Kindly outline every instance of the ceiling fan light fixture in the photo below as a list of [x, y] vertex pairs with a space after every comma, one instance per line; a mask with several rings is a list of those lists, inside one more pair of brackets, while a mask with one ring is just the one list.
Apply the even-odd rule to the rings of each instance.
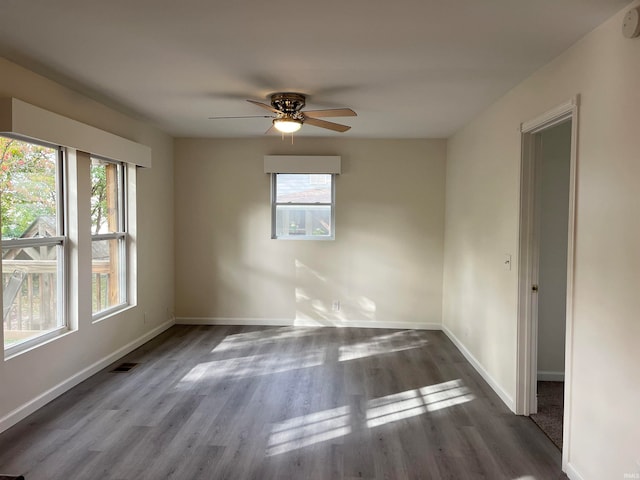
[[294, 133], [298, 131], [302, 126], [302, 121], [297, 119], [289, 118], [277, 118], [273, 120], [274, 127], [279, 131], [283, 133]]

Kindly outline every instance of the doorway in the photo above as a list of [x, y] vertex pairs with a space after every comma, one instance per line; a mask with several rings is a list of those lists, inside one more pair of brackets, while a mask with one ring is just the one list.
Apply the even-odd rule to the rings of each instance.
[[563, 400], [564, 393], [566, 308], [569, 197], [571, 146], [571, 118], [561, 123], [547, 128], [534, 134], [535, 151], [534, 160], [535, 189], [534, 194], [534, 247], [537, 251], [537, 278], [532, 279], [538, 291], [532, 291], [537, 307], [537, 358], [535, 411], [530, 412], [531, 418], [558, 447], [562, 450]]
[[522, 125], [522, 165], [521, 186], [519, 276], [518, 365], [517, 413], [530, 416], [563, 451], [563, 465], [568, 439], [568, 413], [570, 406], [570, 345], [572, 318], [573, 257], [577, 116], [577, 98], [538, 118]]

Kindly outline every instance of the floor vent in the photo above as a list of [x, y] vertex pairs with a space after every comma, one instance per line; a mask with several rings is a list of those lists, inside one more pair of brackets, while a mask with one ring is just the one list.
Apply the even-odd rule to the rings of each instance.
[[130, 363], [124, 362], [126, 363], [122, 363], [116, 367], [112, 370], [110, 371], [115, 373], [122, 372], [127, 372], [131, 370], [136, 367], [139, 363]]

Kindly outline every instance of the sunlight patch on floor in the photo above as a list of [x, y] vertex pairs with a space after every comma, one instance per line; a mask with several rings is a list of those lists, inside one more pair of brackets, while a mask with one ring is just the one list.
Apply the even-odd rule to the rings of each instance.
[[348, 361], [378, 355], [408, 350], [422, 347], [428, 343], [427, 339], [422, 337], [422, 334], [412, 330], [407, 330], [384, 335], [376, 336], [367, 341], [348, 345], [341, 346], [339, 350], [339, 361]]
[[367, 426], [371, 428], [397, 421], [471, 401], [475, 398], [468, 388], [463, 385], [460, 379], [430, 386], [406, 391], [371, 400], [367, 412]]
[[318, 412], [286, 420], [275, 425], [269, 438], [266, 455], [271, 456], [277, 455], [348, 435], [351, 431], [349, 407], [345, 406]]
[[[373, 428], [472, 401], [475, 397], [460, 379], [389, 395], [368, 401], [366, 407], [366, 428]], [[362, 422], [351, 415], [349, 406], [344, 406], [289, 419], [274, 425], [271, 431], [266, 452], [267, 456], [277, 455], [348, 435], [355, 426], [363, 427]], [[523, 476], [523, 480], [530, 480]]]
[[305, 368], [317, 367], [323, 364], [325, 359], [323, 351], [310, 351], [303, 355], [299, 353], [289, 356], [285, 354], [277, 357], [270, 355], [256, 355], [215, 361], [203, 362], [195, 366], [186, 374], [182, 378], [175, 388], [179, 390], [187, 388], [195, 382], [204, 381], [208, 379], [217, 379], [225, 377], [232, 378], [243, 378], [267, 375]]
[[211, 353], [215, 353], [255, 346], [290, 339], [298, 339], [307, 336], [313, 335], [317, 333], [317, 328], [285, 327], [278, 327], [276, 328], [229, 335], [219, 344], [213, 349]]

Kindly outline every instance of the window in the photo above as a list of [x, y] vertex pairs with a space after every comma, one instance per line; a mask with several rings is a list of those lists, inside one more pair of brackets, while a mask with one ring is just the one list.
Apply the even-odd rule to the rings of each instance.
[[[0, 196], [2, 264], [3, 334], [5, 357], [21, 353], [74, 329], [80, 330], [88, 320], [84, 315], [86, 302], [92, 301], [93, 320], [103, 318], [135, 302], [135, 234], [136, 213], [135, 196], [136, 167], [152, 167], [151, 148], [13, 98], [0, 98], [0, 115], [3, 131], [0, 135]], [[93, 257], [89, 264], [89, 247]], [[117, 158], [118, 162], [105, 159]]]
[[94, 317], [100, 317], [110, 313], [119, 307], [127, 304], [126, 264], [127, 252], [125, 169], [123, 163], [91, 158], [91, 212], [92, 256], [92, 310]]
[[334, 209], [335, 199], [334, 184], [335, 174], [291, 174], [273, 173], [272, 178], [272, 238], [283, 239], [334, 239]]
[[7, 351], [23, 349], [66, 330], [66, 316], [64, 311], [66, 294], [65, 281], [65, 239], [63, 181], [63, 150], [57, 147], [32, 143], [14, 138], [0, 137], [0, 204], [2, 229], [2, 278], [4, 346]]

